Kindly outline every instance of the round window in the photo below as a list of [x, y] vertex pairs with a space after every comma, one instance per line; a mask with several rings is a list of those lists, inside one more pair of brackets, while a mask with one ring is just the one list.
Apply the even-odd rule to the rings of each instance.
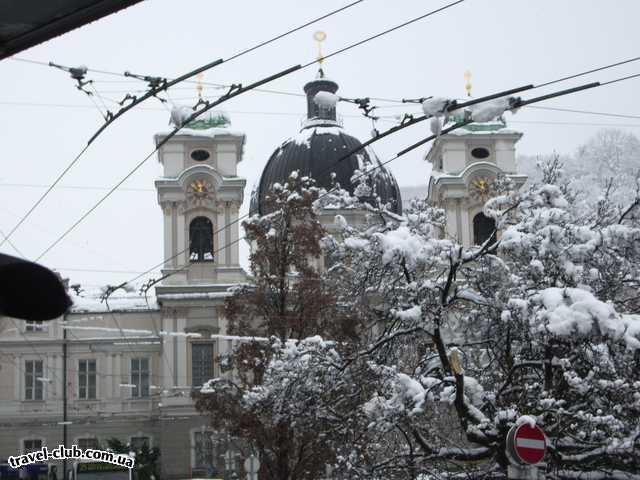
[[210, 158], [210, 154], [207, 150], [199, 149], [191, 152], [191, 158], [196, 161], [204, 161]]
[[490, 156], [490, 152], [487, 148], [483, 147], [477, 147], [471, 150], [471, 154], [474, 158], [479, 159], [484, 159], [489, 157]]

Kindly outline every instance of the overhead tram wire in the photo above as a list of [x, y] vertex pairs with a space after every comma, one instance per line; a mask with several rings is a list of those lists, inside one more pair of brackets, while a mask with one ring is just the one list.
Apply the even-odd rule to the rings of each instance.
[[[413, 118], [405, 117], [410, 119], [373, 137], [359, 146], [354, 148], [340, 157], [331, 165], [321, 171], [319, 175], [323, 174], [351, 156], [359, 151], [364, 149], [377, 141], [401, 130], [431, 118], [428, 114], [422, 116]], [[536, 88], [534, 85], [526, 85], [524, 86], [507, 90], [481, 97], [458, 104], [455, 104], [455, 108], [451, 108], [452, 111], [468, 107], [480, 103], [513, 94]]]
[[[45, 375], [50, 371], [55, 378], [56, 382], [59, 381], [59, 385], [61, 385], [64, 389], [64, 383], [60, 377], [56, 373], [55, 369], [49, 368], [47, 357], [42, 353], [38, 352], [34, 345], [34, 342], [27, 337], [14, 318], [10, 317], [6, 317], [12, 322], [16, 330], [31, 349], [34, 355], [42, 362], [43, 368], [43, 375]], [[44, 384], [43, 386], [43, 393], [44, 391]]]
[[18, 255], [26, 260], [26, 256], [22, 253], [20, 249], [18, 249], [12, 241], [5, 234], [2, 230], [0, 230], [0, 234], [9, 244]]
[[[102, 296], [101, 300], [105, 305], [122, 338], [126, 340], [126, 336], [117, 317], [112, 310], [109, 304], [109, 296], [114, 292], [120, 289], [124, 289], [124, 285], [121, 284], [116, 286], [109, 286], [106, 291]], [[157, 328], [154, 313], [150, 306], [147, 294], [147, 290], [144, 293], [144, 298], [148, 311], [151, 311], [153, 331], [158, 338], [160, 343], [165, 342]], [[165, 355], [161, 355], [165, 362], [172, 379], [176, 379], [174, 372]], [[134, 357], [137, 353], [128, 341], [126, 344]], [[164, 349], [162, 349], [163, 353]]]
[[[623, 78], [601, 83], [597, 82], [567, 89], [538, 97], [528, 100], [520, 100], [511, 108], [518, 108], [553, 98], [597, 87], [615, 83], [621, 81], [640, 76], [640, 75], [632, 75]], [[437, 135], [431, 135], [420, 141], [415, 143], [399, 152], [392, 158], [375, 167], [374, 170], [388, 164], [415, 149], [436, 138], [440, 135], [446, 134], [467, 124], [472, 122], [472, 120], [465, 120], [465, 121], [457, 123], [443, 130]], [[155, 266], [127, 282], [123, 282], [120, 287], [131, 283], [142, 276], [154, 270], [157, 266]], [[244, 237], [241, 237], [216, 250], [215, 254], [244, 239]], [[167, 277], [172, 275], [177, 272], [172, 272], [148, 284], [149, 287]], [[168, 261], [173, 258], [184, 253], [186, 249], [163, 261], [159, 266], [163, 265]], [[333, 189], [323, 193], [323, 196], [329, 194]], [[123, 331], [119, 328], [122, 333], [122, 338], [127, 339]], [[366, 176], [371, 172], [367, 172], [359, 176]], [[177, 271], [185, 269], [188, 265], [187, 264]]]
[[[583, 90], [587, 88], [592, 88], [597, 86], [601, 86], [614, 83], [621, 81], [626, 80], [640, 76], [640, 74], [636, 75], [632, 75], [624, 77], [603, 83], [599, 83], [597, 82], [589, 84], [585, 86], [576, 87], [566, 90], [561, 91], [563, 96], [569, 93], [572, 93]], [[484, 101], [486, 101], [490, 98], [494, 98], [508, 94], [508, 92], [514, 93], [515, 91], [519, 91], [526, 90], [532, 88], [539, 88], [539, 86], [528, 86], [517, 89], [513, 89], [512, 91], [501, 92], [501, 94], [496, 94], [466, 102], [459, 104], [457, 108], [462, 108], [471, 104], [475, 104]], [[394, 127], [389, 131], [382, 134], [372, 139], [364, 144], [359, 148], [357, 150], [364, 148], [372, 143], [378, 139], [382, 138], [401, 129], [411, 125], [408, 123], [407, 124]], [[164, 265], [168, 261], [173, 258], [184, 253], [185, 249], [181, 252], [180, 252], [159, 264], [146, 271], [139, 275], [134, 279], [124, 283], [120, 285], [124, 285], [138, 279], [154, 270], [160, 266]], [[540, 101], [560, 96], [558, 93], [553, 93], [541, 97], [537, 97], [535, 101], [530, 101], [519, 104], [517, 108], [518, 108]], [[222, 230], [227, 228], [232, 225], [249, 216], [246, 214], [224, 226], [220, 229], [213, 233], [217, 233]], [[428, 136], [428, 138], [412, 146], [407, 150], [402, 152], [403, 155], [409, 151], [431, 140]], [[349, 156], [345, 156], [337, 161], [336, 164]], [[541, 85], [548, 85], [555, 82], [549, 82]], [[40, 258], [48, 251], [47, 249], [39, 258]], [[117, 187], [113, 188], [107, 196]], [[576, 78], [576, 76], [572, 76], [572, 78]], [[385, 164], [390, 162], [385, 162], [383, 165]], [[231, 243], [238, 243], [235, 241]], [[416, 124], [416, 122], [410, 124]], [[226, 246], [222, 248], [223, 250]], [[154, 151], [152, 154], [156, 152]], [[94, 208], [98, 206], [96, 205]], [[62, 239], [60, 238], [58, 241]]]
[[[64, 368], [48, 365], [46, 359], [34, 346], [38, 343], [31, 340], [24, 335], [15, 321], [15, 319], [11, 319], [14, 325], [14, 329], [24, 337], [24, 341], [33, 350], [33, 355], [43, 362], [43, 377], [46, 378], [48, 372], [54, 376], [53, 380], [60, 380], [57, 371], [62, 370]], [[161, 338], [152, 334], [146, 334], [143, 336], [131, 336], [124, 338], [120, 335], [116, 337], [99, 337], [99, 340], [117, 340], [121, 339], [130, 341], [130, 344], [140, 343], [143, 344], [150, 341], [159, 341]], [[66, 322], [56, 322], [68, 331], [73, 338], [71, 341], [83, 342], [91, 344], [97, 338], [90, 338], [78, 337], [73, 330], [78, 326], [69, 325], [68, 321]], [[4, 355], [12, 358], [14, 364], [24, 375], [24, 370], [20, 361], [11, 354], [0, 352], [0, 355]], [[167, 378], [173, 379], [173, 375], [169, 376], [165, 375], [161, 375], [157, 374], [151, 375], [159, 380], [163, 380]], [[100, 375], [106, 377], [121, 377], [121, 374], [113, 374], [101, 373]], [[67, 369], [68, 373], [75, 374], [80, 370], [71, 367]], [[131, 332], [135, 329], [128, 329], [126, 330]], [[147, 331], [140, 330], [142, 333]]]
[[[529, 100], [519, 101], [508, 110], [518, 109], [527, 105], [578, 92], [605, 85], [604, 83], [597, 82], [593, 82], [588, 84], [583, 85], [540, 96]], [[392, 161], [422, 145], [436, 138], [441, 135], [448, 133], [453, 130], [460, 128], [473, 122], [473, 120], [465, 120], [443, 130], [439, 134], [430, 136], [400, 151], [394, 158], [383, 163], [383, 165]]]
[[[107, 309], [107, 310], [125, 343], [132, 355], [132, 358], [139, 354], [128, 341], [127, 337], [119, 322], [118, 318], [112, 310], [108, 302], [108, 298], [111, 293], [120, 287], [114, 287], [110, 292], [106, 292], [103, 296], [103, 300]], [[155, 328], [155, 321], [153, 321], [154, 329], [158, 336], [158, 338], [160, 337]], [[147, 300], [147, 305], [150, 311], [150, 307]], [[170, 371], [173, 378], [173, 375], [171, 369]]]
[[[518, 99], [516, 103], [509, 108], [509, 110], [518, 109], [536, 103], [562, 96], [614, 83], [636, 77], [640, 77], [640, 74], [604, 82], [593, 82], [544, 95], [527, 100]], [[407, 147], [399, 152], [391, 158], [377, 165], [370, 170], [355, 177], [351, 180], [356, 180], [359, 178], [370, 175], [371, 171], [376, 170], [394, 161], [428, 142], [433, 140], [452, 131], [463, 127], [474, 121], [472, 119], [468, 119], [443, 129], [440, 133], [431, 135]], [[137, 280], [161, 267], [171, 260], [184, 254], [188, 249], [187, 247], [129, 280], [122, 283], [120, 288]], [[153, 285], [174, 274], [187, 268], [190, 264], [186, 264], [178, 270], [169, 273], [147, 284], [147, 289]], [[246, 238], [247, 237], [239, 237], [239, 238], [221, 247], [213, 252], [214, 255]], [[225, 225], [213, 233], [215, 234], [249, 216], [246, 214]], [[337, 187], [333, 187], [321, 195], [317, 200], [331, 193]], [[455, 106], [451, 106], [451, 111], [455, 110]], [[495, 94], [491, 97], [495, 98]]]
[[[345, 52], [363, 44], [388, 34], [443, 11], [462, 3], [467, 0], [458, 0], [414, 18], [403, 23], [366, 38], [360, 41], [326, 55], [321, 56], [323, 61], [327, 59]], [[318, 59], [317, 59], [302, 66], [303, 69], [318, 62]]]
[[[573, 109], [558, 107], [526, 106], [527, 109], [536, 109], [551, 111], [582, 114], [592, 115], [606, 117], [628, 119], [640, 119], [640, 115], [634, 115]], [[640, 126], [640, 124], [617, 124], [595, 123], [540, 121], [514, 121], [511, 123], [529, 123], [554, 125], [597, 126], [609, 126], [635, 127]], [[0, 101], [0, 105], [51, 107], [93, 109], [93, 107], [88, 105], [72, 104], [57, 104], [22, 102], [8, 102]], [[301, 116], [302, 112], [268, 111], [243, 111], [225, 110], [227, 113], [241, 115], [262, 115], [285, 116]], [[0, 182], [0, 187], [48, 188], [50, 186], [46, 184], [4, 183]], [[67, 185], [57, 186], [58, 189], [92, 190], [108, 190], [109, 187], [93, 186]], [[155, 192], [155, 190], [150, 188], [126, 188], [119, 188], [119, 191], [144, 192]], [[402, 115], [389, 115], [380, 117], [380, 121], [384, 121], [397, 123], [394, 119]], [[341, 116], [347, 118], [366, 118], [359, 114], [342, 114]], [[406, 107], [406, 103], [402, 105], [395, 105], [392, 107]], [[153, 108], [153, 110], [159, 111], [164, 110], [161, 108]], [[408, 112], [415, 115], [420, 112]], [[375, 109], [385, 108], [379, 106]]]
[[[152, 153], [141, 162], [122, 180], [114, 187], [73, 225], [68, 229], [36, 259], [39, 260], [56, 245], [92, 212], [125, 181], [165, 143], [180, 130], [183, 126], [215, 106], [227, 100], [258, 86], [314, 64], [320, 61], [317, 59], [302, 66], [298, 65], [262, 80], [254, 83], [247, 87], [241, 87], [236, 90], [231, 89], [224, 97], [218, 100], [197, 111], [184, 121], [181, 127], [177, 127], [158, 144]], [[323, 58], [328, 58], [348, 50], [369, 41], [396, 30], [428, 16], [460, 3], [465, 0], [459, 0], [457, 1], [397, 26], [341, 49], [326, 56]], [[544, 84], [538, 85], [537, 88], [561, 81], [561, 78]], [[572, 78], [592, 72], [592, 70], [571, 76]], [[631, 76], [616, 80], [619, 81], [635, 77]], [[601, 67], [600, 70], [611, 67]]]
[[[9, 233], [7, 237], [8, 239], [15, 231], [37, 207], [53, 188], [86, 150], [90, 144], [108, 125], [135, 105], [154, 95], [160, 90], [152, 90], [145, 95], [118, 112], [96, 132], [82, 151], [54, 182], [42, 195], [36, 203]], [[241, 88], [233, 93], [233, 84], [228, 93], [216, 102], [209, 104], [198, 112], [191, 116], [193, 119], [217, 105], [239, 94], [253, 89], [260, 85], [264, 84], [300, 69], [306, 68], [318, 62], [319, 58], [304, 65], [299, 65], [288, 70], [254, 83], [248, 87]], [[348, 46], [323, 57], [323, 59], [332, 57], [375, 39], [454, 6], [466, 0], [458, 0], [454, 2], [432, 11]], [[223, 62], [220, 60], [202, 67], [166, 84], [162, 87], [165, 91], [169, 86]], [[149, 156], [140, 163], [86, 214], [77, 223], [81, 222], [87, 216], [145, 162]], [[38, 260], [59, 242], [60, 238], [36, 259]], [[164, 142], [176, 134], [178, 130], [174, 130], [169, 136], [165, 137]], [[63, 237], [67, 235], [77, 224], [73, 225], [70, 230], [64, 232]], [[160, 142], [150, 156], [164, 143]], [[332, 13], [321, 18], [329, 17]], [[231, 58], [238, 58], [239, 54]], [[4, 244], [4, 240], [0, 245]]]
[[[247, 54], [318, 22], [363, 2], [365, 0], [356, 0], [342, 7], [316, 18], [301, 25], [237, 53], [226, 59], [219, 59], [195, 69], [170, 81], [158, 79], [161, 83], [157, 86], [150, 89], [141, 97], [124, 106], [117, 113], [105, 117], [105, 123], [97, 130], [84, 147], [59, 175], [49, 187], [11, 230], [0, 244], [0, 248], [6, 242], [42, 202], [65, 175], [80, 159], [101, 133], [120, 117], [141, 103], [177, 84], [223, 63], [228, 63]], [[29, 61], [21, 59], [30, 63], [43, 63], [41, 62]], [[49, 66], [53, 66], [50, 61]]]
[[[467, 0], [458, 0], [456, 1], [396, 26], [362, 40], [324, 56], [320, 59], [316, 59], [303, 65], [299, 64], [257, 81], [245, 87], [241, 85], [232, 85], [226, 94], [214, 102], [204, 102], [205, 106], [198, 110], [185, 119], [158, 143], [152, 152], [140, 162], [121, 180], [57, 239], [37, 257], [36, 262], [53, 248], [113, 193], [121, 185], [133, 174], [170, 139], [189, 123], [204, 113], [225, 102], [255, 88], [315, 64], [322, 60], [332, 57], [399, 29], [459, 4]], [[197, 72], [203, 70], [198, 68]]]
[[[580, 86], [567, 89], [537, 97], [524, 101], [520, 101], [510, 109], [516, 109], [546, 100], [597, 87], [606, 85], [636, 77], [640, 75], [638, 74], [602, 83], [598, 82], [594, 82]], [[454, 125], [443, 130], [437, 135], [432, 135], [411, 145], [400, 152], [390, 159], [374, 167], [373, 171], [388, 164], [424, 144], [442, 135], [462, 127], [473, 122], [469, 120]], [[189, 248], [186, 248], [175, 254], [129, 280], [122, 283], [120, 287], [130, 284], [161, 267], [173, 259], [178, 257], [186, 252]], [[230, 222], [214, 232], [214, 235], [247, 217], [248, 213], [231, 222]], [[246, 237], [241, 237], [236, 240], [227, 244], [213, 252], [215, 254], [244, 239]], [[172, 272], [160, 278], [149, 285], [150, 286], [186, 268], [188, 264], [175, 272]], [[489, 99], [484, 97], [481, 99], [474, 99], [474, 101], [465, 102], [467, 107], [472, 102], [476, 104]], [[458, 108], [464, 108], [463, 104], [451, 105], [449, 112], [453, 111]], [[527, 86], [512, 90], [517, 91], [539, 88], [537, 86], [531, 87]], [[335, 187], [324, 193], [321, 197], [327, 195], [333, 191]], [[349, 156], [345, 156], [337, 160], [334, 165], [343, 160]], [[495, 94], [486, 97], [495, 98], [503, 95]], [[369, 174], [368, 172], [354, 178], [357, 179]], [[395, 127], [391, 130], [395, 132], [402, 128]], [[370, 140], [376, 141], [381, 135]], [[364, 143], [360, 148], [355, 151], [365, 147]]]
[[589, 111], [583, 110], [554, 107], [530, 106], [527, 108], [552, 111], [584, 114], [602, 116], [615, 118], [634, 119], [640, 119], [640, 115], [632, 115], [603, 112]]
[[[577, 78], [582, 76], [601, 71], [619, 66], [626, 64], [632, 63], [640, 60], [640, 56], [639, 56], [628, 59], [609, 64], [604, 66], [598, 67], [575, 74], [570, 75], [551, 81], [544, 83], [539, 85], [540, 88], [562, 82], [568, 80]], [[623, 79], [628, 79], [625, 76]], [[622, 79], [620, 79], [617, 81], [621, 81]]]
[[[609, 64], [562, 77], [554, 80], [540, 84], [535, 88], [540, 88], [593, 73], [635, 62], [640, 60], [640, 56], [637, 56]], [[254, 89], [254, 91], [269, 93], [295, 96], [304, 97], [304, 95], [296, 92], [290, 92], [268, 89]], [[46, 66], [50, 66], [48, 63], [44, 62], [27, 59], [12, 57], [11, 60], [19, 61]], [[88, 69], [88, 71], [98, 73], [127, 77], [123, 73], [111, 72], [102, 70]], [[369, 97], [373, 100], [395, 103], [406, 104], [402, 100], [381, 98], [377, 97]], [[213, 86], [217, 88], [227, 88], [231, 85], [206, 82], [199, 82], [204, 85]], [[194, 81], [184, 80], [185, 83], [199, 83]], [[328, 59], [330, 55], [323, 57]], [[541, 107], [533, 107], [536, 108], [543, 108]]]
[[240, 87], [231, 91], [223, 98], [211, 103], [195, 112], [182, 122], [181, 126], [176, 127], [158, 143], [152, 152], [151, 152], [141, 161], [123, 178], [119, 181], [96, 203], [87, 211], [70, 227], [40, 254], [34, 261], [38, 261], [61, 241], [99, 206], [140, 168], [157, 152], [159, 148], [167, 142], [174, 136], [187, 124], [192, 121], [200, 115], [220, 104], [258, 86], [284, 76], [300, 69], [301, 65], [296, 65], [271, 76], [253, 83], [246, 87], [237, 86]]
[[[539, 85], [539, 87], [543, 87], [571, 79], [623, 65], [631, 63], [640, 60], [640, 56], [609, 64], [604, 66], [598, 67], [575, 74], [570, 75], [551, 81]], [[267, 89], [256, 89], [253, 91], [260, 92], [287, 95], [304, 97], [304, 95], [296, 92], [290, 92]], [[40, 61], [16, 57], [11, 57], [10, 60], [40, 65], [50, 67], [49, 63]], [[89, 72], [98, 73], [115, 76], [128, 77], [122, 73], [95, 69], [88, 69]], [[231, 85], [208, 82], [198, 82], [203, 85], [208, 86], [212, 86], [218, 88], [227, 88]], [[396, 99], [390, 99], [375, 97], [369, 97], [373, 100], [394, 103], [406, 103]], [[196, 81], [188, 80], [184, 80], [184, 83], [199, 83]], [[128, 81], [124, 80], [119, 82], [134, 83], [135, 80]], [[127, 91], [122, 90], [118, 93], [126, 93]]]
[[[333, 163], [329, 168], [332, 168], [339, 163], [358, 151], [391, 134], [425, 120], [430, 117], [425, 115], [408, 121], [404, 124], [399, 125], [388, 130], [374, 137], [360, 146], [353, 149]], [[455, 105], [450, 111], [486, 101], [512, 93], [539, 88], [559, 82], [561, 80], [555, 80], [537, 85], [529, 85], [479, 98], [470, 101]], [[167, 262], [185, 253], [185, 249], [166, 259], [160, 263], [140, 274], [136, 277], [122, 284], [123, 285], [130, 283], [138, 279], [162, 266]], [[250, 215], [244, 214], [213, 232], [214, 235], [227, 228], [241, 221]], [[584, 85], [570, 89], [563, 94], [571, 93], [585, 89]], [[560, 95], [554, 94], [550, 94], [543, 97], [538, 97], [540, 100], [553, 98]], [[573, 75], [569, 78], [575, 78], [585, 75], [593, 71], [588, 71]], [[423, 140], [421, 144], [413, 146], [402, 155], [406, 153], [431, 140]], [[635, 76], [631, 76], [616, 80], [617, 81], [626, 80]], [[533, 102], [528, 102], [525, 104], [521, 104], [518, 108], [531, 104]], [[591, 89], [596, 83], [588, 84]], [[613, 64], [610, 68], [619, 64]], [[602, 70], [602, 68], [596, 70]]]
[[[306, 97], [304, 93], [293, 92], [273, 89], [257, 88], [253, 92], [300, 97]], [[203, 81], [185, 80], [181, 83], [197, 84], [214, 87], [214, 89], [226, 89], [232, 85]], [[399, 107], [406, 104], [400, 99], [392, 99], [380, 97], [368, 97], [372, 100], [390, 103], [395, 103], [394, 107]], [[102, 90], [101, 93], [140, 93], [148, 91], [141, 88], [139, 89], [117, 90]], [[134, 78], [123, 73], [115, 72], [110, 72], [102, 70], [97, 70], [89, 68], [87, 72], [107, 74], [127, 78]], [[37, 64], [43, 66], [50, 67], [49, 63], [13, 57], [9, 59]], [[119, 81], [125, 83], [139, 84], [140, 79], [126, 80]], [[193, 87], [173, 87], [172, 91], [181, 90], [186, 90], [191, 91]], [[93, 79], [93, 83], [108, 83], [111, 81], [97, 80]], [[113, 100], [107, 99], [115, 103], [119, 103]]]

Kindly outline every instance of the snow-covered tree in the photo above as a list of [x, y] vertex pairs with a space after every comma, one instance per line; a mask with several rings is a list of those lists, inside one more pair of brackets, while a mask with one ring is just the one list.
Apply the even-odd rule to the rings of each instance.
[[[432, 478], [504, 478], [509, 460], [505, 452], [506, 433], [517, 422], [537, 422], [549, 436], [546, 478], [632, 478], [640, 468], [640, 309], [640, 229], [636, 221], [637, 198], [631, 196], [626, 206], [605, 202], [588, 216], [579, 210], [579, 196], [562, 177], [562, 164], [556, 160], [543, 165], [540, 181], [517, 193], [506, 177], [498, 180], [497, 196], [486, 203], [483, 213], [494, 218], [499, 231], [482, 245], [466, 248], [442, 234], [445, 223], [443, 211], [414, 200], [402, 218], [391, 217], [370, 204], [371, 222], [356, 229], [337, 217], [342, 233], [319, 242], [324, 233], [316, 229], [312, 208], [313, 194], [301, 194], [285, 187], [276, 196], [283, 205], [300, 197], [306, 213], [291, 225], [309, 221], [314, 235], [303, 237], [325, 246], [326, 272], [309, 271], [320, 294], [330, 292], [315, 308], [295, 318], [309, 327], [298, 331], [285, 321], [287, 310], [259, 301], [238, 308], [239, 318], [261, 318], [238, 324], [238, 333], [274, 338], [264, 343], [247, 343], [236, 351], [234, 362], [240, 381], [212, 383], [207, 410], [224, 412], [216, 418], [243, 417], [248, 425], [233, 432], [263, 444], [261, 454], [271, 461], [291, 462], [293, 452], [300, 458], [313, 450], [316, 462], [293, 473], [288, 462], [287, 476], [265, 478], [323, 478], [323, 464], [333, 464], [332, 478], [403, 479]], [[277, 281], [283, 272], [304, 270], [309, 264], [291, 265], [291, 270], [270, 267], [282, 253], [271, 228], [284, 210], [252, 221], [256, 239], [273, 249], [268, 258], [256, 258], [256, 287], [246, 289], [247, 295], [262, 291], [256, 298], [281, 299]], [[278, 444], [288, 454], [275, 456], [265, 445], [277, 437], [289, 440]], [[322, 255], [312, 244], [300, 259]], [[287, 298], [312, 301], [308, 295], [301, 298], [286, 291]]]
[[598, 223], [576, 214], [575, 195], [562, 179], [559, 161], [544, 166], [541, 182], [520, 193], [511, 190], [508, 180], [500, 180], [499, 196], [487, 202], [484, 213], [495, 218], [501, 235], [479, 246], [464, 248], [451, 239], [438, 236], [444, 224], [443, 212], [415, 201], [401, 222], [373, 222], [359, 231], [345, 224], [341, 238], [335, 238], [328, 254], [331, 266], [324, 278], [335, 287], [337, 305], [353, 313], [360, 321], [358, 337], [350, 340], [327, 337], [272, 345], [276, 353], [266, 366], [259, 394], [260, 402], [280, 402], [280, 418], [292, 424], [315, 425], [335, 454], [335, 478], [417, 478], [421, 474], [440, 476], [505, 477], [508, 461], [505, 450], [506, 432], [518, 421], [537, 421], [545, 430], [551, 443], [546, 466], [548, 478], [578, 478], [588, 472], [591, 478], [630, 478], [640, 467], [640, 355], [640, 311], [637, 301], [640, 276], [640, 231], [623, 209], [603, 208]]
[[[573, 205], [577, 215], [588, 216], [605, 211], [617, 216], [616, 210], [630, 206], [634, 197], [638, 199], [640, 192], [640, 140], [632, 134], [618, 129], [602, 129], [570, 155], [562, 155], [556, 154], [536, 156], [524, 155], [518, 156], [519, 171], [528, 175], [531, 182], [540, 182], [543, 173], [537, 165], [552, 162], [559, 162], [563, 165], [564, 181], [571, 189], [577, 198]], [[633, 210], [626, 215], [631, 219], [640, 220], [640, 212]]]
[[[293, 378], [291, 372], [304, 371], [315, 359], [301, 356], [307, 346], [315, 348], [314, 341], [300, 340], [319, 334], [338, 340], [348, 340], [354, 337], [356, 329], [347, 312], [338, 311], [334, 294], [321, 275], [322, 256], [321, 241], [326, 233], [318, 220], [313, 204], [320, 194], [313, 181], [294, 172], [284, 185], [275, 184], [265, 203], [266, 215], [255, 215], [243, 223], [247, 239], [252, 242], [251, 267], [253, 282], [236, 288], [225, 306], [229, 335], [243, 337], [228, 356], [221, 359], [228, 376], [210, 381], [196, 396], [196, 408], [209, 416], [214, 427], [244, 441], [261, 460], [260, 479], [286, 480], [318, 478], [325, 473], [325, 466], [334, 462], [334, 454], [318, 431], [323, 421], [303, 415], [321, 400], [304, 385], [305, 379]], [[280, 389], [281, 396], [271, 396], [272, 389]]]

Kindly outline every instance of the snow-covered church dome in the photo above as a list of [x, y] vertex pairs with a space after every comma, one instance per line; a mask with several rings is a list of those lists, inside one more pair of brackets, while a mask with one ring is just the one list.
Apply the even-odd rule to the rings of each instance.
[[367, 164], [374, 168], [372, 175], [374, 194], [393, 212], [400, 214], [402, 210], [402, 202], [399, 188], [393, 175], [383, 167], [374, 152], [368, 147], [359, 151], [340, 161], [343, 156], [363, 145], [358, 139], [346, 132], [336, 117], [336, 98], [335, 93], [338, 89], [337, 83], [324, 77], [321, 69], [317, 78], [303, 86], [307, 99], [307, 117], [299, 134], [285, 141], [270, 157], [264, 169], [259, 182], [251, 197], [250, 214], [265, 214], [264, 199], [274, 183], [284, 183], [292, 171], [298, 170], [302, 176], [308, 176], [314, 179], [317, 186], [328, 190], [337, 182], [344, 189], [352, 193], [356, 186], [351, 180], [356, 170], [362, 171]]

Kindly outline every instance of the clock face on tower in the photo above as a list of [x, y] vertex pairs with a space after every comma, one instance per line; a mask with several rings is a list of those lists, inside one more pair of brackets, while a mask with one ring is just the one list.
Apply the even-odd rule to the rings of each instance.
[[469, 189], [470, 191], [470, 195], [473, 199], [484, 202], [490, 198], [495, 192], [495, 188], [492, 179], [487, 177], [478, 176], [473, 179], [470, 183]]
[[207, 190], [207, 186], [204, 180], [195, 180], [191, 183], [190, 187], [194, 193], [195, 194], [199, 195], [206, 194]]
[[189, 185], [187, 189], [187, 197], [191, 204], [201, 205], [208, 201], [213, 200], [213, 188], [210, 182], [209, 182], [204, 179], [194, 179]]

